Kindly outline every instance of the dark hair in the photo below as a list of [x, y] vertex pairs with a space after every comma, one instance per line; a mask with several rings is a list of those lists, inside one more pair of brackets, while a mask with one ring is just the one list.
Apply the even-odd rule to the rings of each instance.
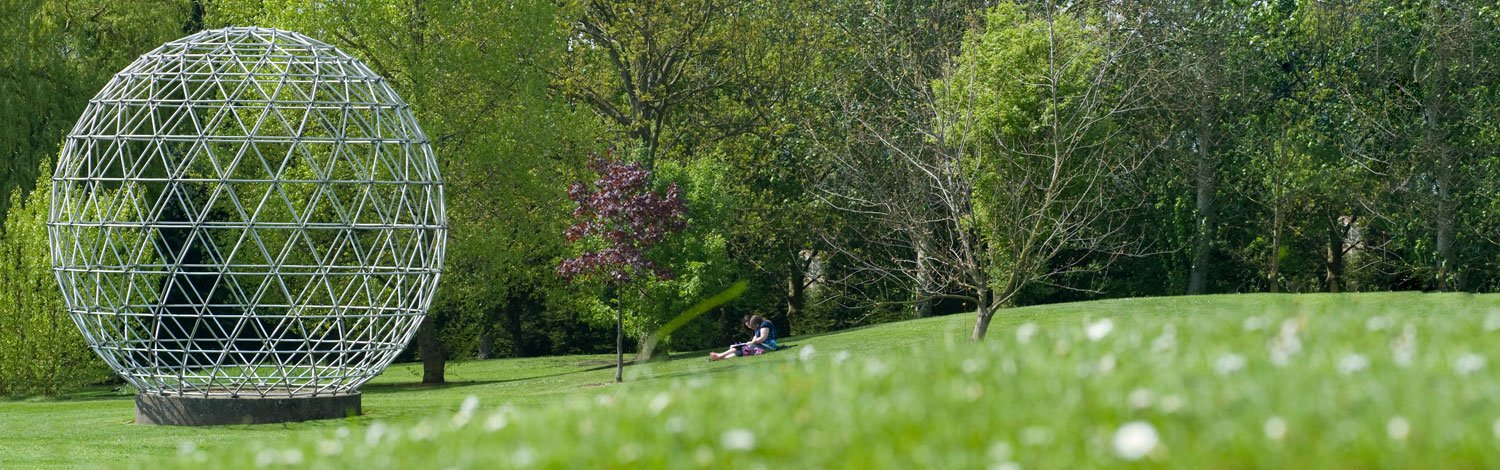
[[767, 320], [765, 318], [757, 314], [753, 314], [751, 315], [745, 315], [742, 319], [742, 323], [752, 330], [756, 329]]

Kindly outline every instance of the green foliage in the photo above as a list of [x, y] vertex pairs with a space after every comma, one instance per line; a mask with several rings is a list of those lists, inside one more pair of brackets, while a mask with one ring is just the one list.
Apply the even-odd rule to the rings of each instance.
[[[616, 295], [624, 310], [624, 331], [636, 344], [645, 345], [643, 340], [693, 305], [751, 276], [731, 255], [724, 234], [732, 232], [734, 227], [725, 226], [733, 220], [737, 202], [723, 188], [733, 184], [727, 166], [709, 159], [701, 159], [687, 163], [660, 162], [656, 169], [657, 185], [678, 184], [689, 209], [687, 230], [668, 238], [652, 251], [656, 264], [673, 267], [672, 279], [650, 278], [609, 291], [601, 281], [580, 282], [577, 296], [569, 307], [580, 313], [580, 319], [598, 328], [612, 327], [615, 321], [615, 307], [604, 302], [605, 294]], [[754, 306], [768, 304], [766, 291], [753, 289], [743, 297], [679, 328], [655, 345], [658, 351], [699, 349], [720, 346], [729, 339], [723, 326], [737, 324], [737, 314]]]
[[[390, 81], [398, 93], [408, 100], [431, 140], [445, 176], [448, 215], [451, 225], [445, 272], [433, 307], [445, 349], [452, 358], [468, 357], [491, 349], [479, 346], [497, 340], [513, 354], [540, 354], [589, 347], [551, 340], [569, 336], [565, 329], [510, 331], [524, 326], [556, 323], [537, 318], [512, 323], [508, 317], [539, 309], [551, 315], [555, 306], [588, 305], [584, 299], [560, 298], [579, 295], [560, 286], [551, 269], [564, 252], [561, 237], [569, 212], [565, 183], [577, 178], [598, 126], [584, 111], [574, 108], [549, 90], [550, 70], [558, 66], [566, 49], [566, 30], [556, 24], [565, 8], [546, 1], [437, 3], [371, 0], [329, 3], [237, 1], [215, 2], [209, 6], [209, 25], [252, 24], [292, 29], [333, 44], [361, 59]], [[542, 349], [532, 351], [516, 339]]]
[[[189, 2], [156, 0], [129, 2], [102, 0], [17, 0], [0, 4], [0, 44], [6, 44], [0, 54], [0, 117], [0, 194], [10, 194], [13, 189], [31, 191], [38, 163], [57, 154], [58, 144], [95, 93], [118, 71], [139, 55], [168, 40], [175, 39], [188, 29], [192, 14]], [[0, 216], [8, 204], [0, 198]]]
[[753, 309], [788, 324], [807, 306], [801, 288], [788, 280], [801, 281], [806, 262], [798, 257], [816, 249], [813, 225], [834, 218], [817, 210], [812, 186], [823, 163], [800, 124], [822, 120], [832, 97], [828, 84], [843, 79], [832, 60], [844, 57], [822, 52], [843, 37], [830, 23], [824, 5], [813, 2], [731, 2], [693, 1], [668, 4], [649, 2], [580, 2], [578, 16], [566, 18], [578, 37], [553, 83], [575, 103], [592, 109], [621, 147], [638, 148], [633, 157], [651, 167], [695, 176], [669, 176], [685, 186], [690, 178], [701, 188], [698, 196], [692, 196], [694, 237], [706, 237], [688, 243], [668, 261], [687, 278], [647, 289], [645, 307], [664, 316], [694, 302], [692, 296], [715, 292], [732, 279], [750, 280], [749, 298], [720, 311], [676, 334], [674, 347], [693, 335], [704, 338], [691, 343], [725, 340], [723, 326], [738, 323], [724, 319]]
[[10, 208], [4, 219], [4, 232], [0, 234], [0, 326], [0, 396], [39, 394], [55, 394], [83, 384], [95, 383], [110, 376], [101, 360], [90, 351], [83, 337], [68, 315], [52, 271], [46, 226], [50, 200], [50, 171], [44, 161], [33, 191], [23, 199], [20, 188], [11, 191]]
[[[51, 154], [91, 94], [128, 61], [158, 44], [204, 27], [252, 24], [293, 29], [336, 45], [381, 72], [413, 107], [436, 149], [446, 178], [451, 234], [446, 272], [433, 308], [441, 342], [451, 358], [600, 351], [611, 333], [597, 328], [611, 312], [603, 286], [564, 287], [554, 275], [568, 213], [565, 185], [582, 177], [582, 156], [601, 146], [642, 147], [642, 158], [690, 191], [694, 228], [663, 257], [681, 277], [651, 284], [629, 300], [643, 312], [626, 321], [632, 337], [640, 338], [681, 310], [737, 280], [750, 282], [746, 296], [691, 323], [668, 340], [672, 349], [704, 348], [741, 335], [732, 319], [754, 311], [798, 332], [818, 332], [908, 318], [916, 287], [892, 279], [873, 279], [847, 255], [873, 252], [869, 218], [829, 207], [826, 191], [847, 183], [829, 168], [840, 154], [867, 158], [872, 174], [889, 176], [901, 150], [962, 143], [971, 151], [962, 174], [972, 179], [978, 218], [963, 223], [985, 229], [994, 291], [1007, 290], [1006, 271], [1063, 273], [1015, 292], [1015, 306], [1104, 297], [1180, 294], [1189, 291], [1197, 249], [1205, 249], [1207, 292], [1422, 289], [1481, 291], [1500, 290], [1500, 133], [1496, 57], [1500, 16], [1495, 8], [1470, 2], [1225, 2], [1077, 3], [1048, 13], [1044, 4], [962, 0], [659, 2], [495, 2], [234, 0], [186, 1], [21, 0], [0, 6], [0, 42], [10, 45], [0, 55], [0, 190], [30, 189], [38, 161]], [[1058, 220], [1070, 205], [1029, 213], [1048, 154], [1087, 156], [1062, 163], [1062, 174], [1112, 158], [1140, 158], [1139, 171], [1107, 175], [1107, 205], [1134, 210], [1127, 224], [1091, 228], [1141, 242], [1137, 253], [1062, 246], [1050, 257], [1025, 253], [1017, 221]], [[1091, 191], [1074, 178], [1054, 193], [1062, 201], [1084, 201]], [[1130, 91], [1135, 98], [1111, 115], [1089, 106]], [[892, 252], [892, 262], [909, 261], [913, 253]], [[965, 309], [957, 300], [932, 312]]]
[[[727, 166], [709, 159], [701, 159], [685, 164], [664, 162], [658, 166], [658, 179], [663, 182], [673, 182], [679, 185], [690, 209], [688, 229], [665, 242], [657, 250], [665, 255], [664, 264], [675, 267], [673, 278], [668, 280], [651, 280], [645, 283], [644, 309], [640, 309], [632, 334], [638, 338], [644, 338], [693, 305], [728, 288], [737, 281], [747, 280], [749, 273], [732, 257], [724, 234], [733, 232], [734, 228], [726, 225], [732, 222], [737, 203], [722, 189], [731, 184], [732, 177]], [[672, 350], [692, 350], [716, 347], [723, 344], [722, 324], [737, 322], [724, 320], [734, 316], [722, 309], [717, 314], [690, 322], [662, 341], [664, 348]], [[735, 301], [734, 305], [763, 305], [764, 292], [751, 292], [744, 298]]]
[[[987, 278], [967, 281], [981, 305], [981, 326], [987, 322], [990, 307], [1014, 305], [1023, 293], [1059, 287], [1086, 290], [1091, 286], [1052, 283], [1055, 277], [1082, 271], [1098, 271], [1103, 263], [1078, 262], [1079, 257], [1115, 246], [1110, 234], [1128, 205], [1116, 200], [1116, 186], [1105, 181], [1130, 179], [1139, 157], [1118, 142], [1117, 120], [1122, 119], [1130, 93], [1110, 81], [1118, 74], [1117, 49], [1134, 46], [1113, 44], [1108, 30], [1086, 12], [1076, 12], [1047, 5], [1034, 12], [1019, 4], [1001, 3], [988, 11], [983, 28], [969, 32], [945, 76], [932, 84], [937, 116], [933, 132], [948, 150], [947, 160], [924, 164], [926, 172], [957, 170], [966, 181], [938, 190], [954, 219], [940, 230], [973, 232], [979, 240], [973, 243], [976, 260], [942, 269], [984, 271]], [[982, 326], [975, 331], [976, 339], [984, 337]]]
[[1077, 119], [1078, 105], [1088, 97], [1091, 81], [1104, 58], [1099, 39], [1084, 20], [1060, 11], [1048, 20], [1015, 3], [1001, 3], [987, 12], [983, 29], [968, 31], [960, 54], [949, 73], [953, 80], [934, 82], [939, 107], [944, 110], [943, 118], [948, 121], [974, 120], [973, 126], [962, 126], [952, 122], [941, 127], [961, 134], [944, 136], [948, 140], [976, 142], [982, 159], [975, 171], [981, 175], [1000, 175], [996, 168], [1027, 157], [1027, 153], [1051, 140], [1051, 127], [1070, 125], [1062, 119]]

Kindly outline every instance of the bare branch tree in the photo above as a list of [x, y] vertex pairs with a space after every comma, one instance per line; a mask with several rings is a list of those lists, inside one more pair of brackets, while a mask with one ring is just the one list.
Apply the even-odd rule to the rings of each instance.
[[1106, 29], [1050, 5], [1035, 12], [1004, 4], [988, 13], [986, 28], [970, 34], [959, 57], [913, 56], [909, 60], [942, 60], [948, 67], [935, 68], [929, 63], [871, 66], [885, 92], [905, 99], [900, 107], [873, 106], [857, 93], [841, 106], [848, 122], [841, 140], [822, 140], [837, 164], [823, 188], [824, 201], [871, 226], [858, 240], [825, 240], [855, 266], [849, 270], [864, 282], [898, 282], [911, 286], [917, 304], [944, 297], [973, 303], [979, 311], [972, 338], [983, 339], [995, 309], [1011, 305], [1027, 285], [1046, 284], [1068, 289], [1088, 289], [1055, 281], [1063, 275], [1096, 268], [1133, 247], [1119, 237], [1131, 205], [1115, 197], [1146, 155], [1127, 150], [1123, 128], [1115, 124], [1126, 114], [1142, 109], [1146, 76], [1127, 73], [1122, 64], [1137, 39], [1130, 35], [1110, 35]]

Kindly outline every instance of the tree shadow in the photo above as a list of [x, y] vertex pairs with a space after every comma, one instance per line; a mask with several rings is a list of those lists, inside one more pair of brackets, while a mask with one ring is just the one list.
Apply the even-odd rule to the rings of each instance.
[[[615, 367], [613, 363], [606, 365], [602, 365], [561, 372], [504, 379], [456, 381], [450, 381], [440, 384], [429, 384], [417, 382], [366, 384], [360, 388], [362, 393], [377, 394], [385, 394], [419, 390], [441, 390], [445, 389], [519, 382], [540, 379], [560, 377], [583, 373], [609, 369]], [[626, 366], [634, 365], [632, 362], [626, 362]]]
[[639, 377], [635, 378], [635, 381], [660, 380], [664, 380], [694, 376], [701, 377], [713, 376], [740, 369], [753, 364], [740, 364], [738, 365], [730, 365], [709, 369], [680, 371]]
[[[450, 381], [440, 384], [424, 384], [419, 381], [391, 383], [367, 383], [359, 388], [362, 393], [373, 395], [385, 395], [413, 391], [441, 390], [477, 386], [492, 385], [561, 377], [610, 369], [615, 367], [614, 361], [601, 359], [577, 362], [580, 368], [567, 371], [503, 379]], [[0, 403], [49, 403], [110, 401], [133, 400], [136, 394], [127, 387], [116, 385], [97, 385], [54, 396], [34, 396], [0, 397]], [[755, 357], [733, 359], [729, 361], [742, 361], [723, 366], [705, 369], [701, 368], [642, 376], [636, 380], [652, 380], [694, 376], [715, 375], [753, 363]], [[720, 349], [704, 349], [694, 351], [667, 353], [658, 358], [649, 360], [626, 360], [625, 367], [650, 366], [693, 360], [703, 360], [708, 353]], [[779, 355], [797, 347], [805, 340], [832, 333], [796, 336], [797, 343], [783, 343], [780, 350], [767, 354], [773, 356]], [[851, 331], [872, 327], [864, 326], [845, 331]]]
[[135, 393], [128, 388], [116, 385], [97, 385], [73, 390], [56, 395], [31, 395], [0, 397], [0, 403], [53, 403], [110, 401], [117, 400], [134, 400]]
[[850, 333], [873, 328], [880, 326], [886, 326], [888, 325], [876, 324], [873, 324], [835, 330], [815, 334], [790, 336], [785, 339], [790, 340], [795, 339], [799, 344], [811, 339], [832, 335]]

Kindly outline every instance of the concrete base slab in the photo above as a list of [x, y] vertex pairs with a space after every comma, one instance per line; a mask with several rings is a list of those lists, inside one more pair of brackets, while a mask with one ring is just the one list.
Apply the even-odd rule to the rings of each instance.
[[275, 423], [340, 418], [361, 415], [361, 393], [354, 393], [295, 398], [279, 397], [262, 398], [252, 397], [201, 397], [148, 394], [137, 394], [136, 399], [136, 424], [191, 426]]

